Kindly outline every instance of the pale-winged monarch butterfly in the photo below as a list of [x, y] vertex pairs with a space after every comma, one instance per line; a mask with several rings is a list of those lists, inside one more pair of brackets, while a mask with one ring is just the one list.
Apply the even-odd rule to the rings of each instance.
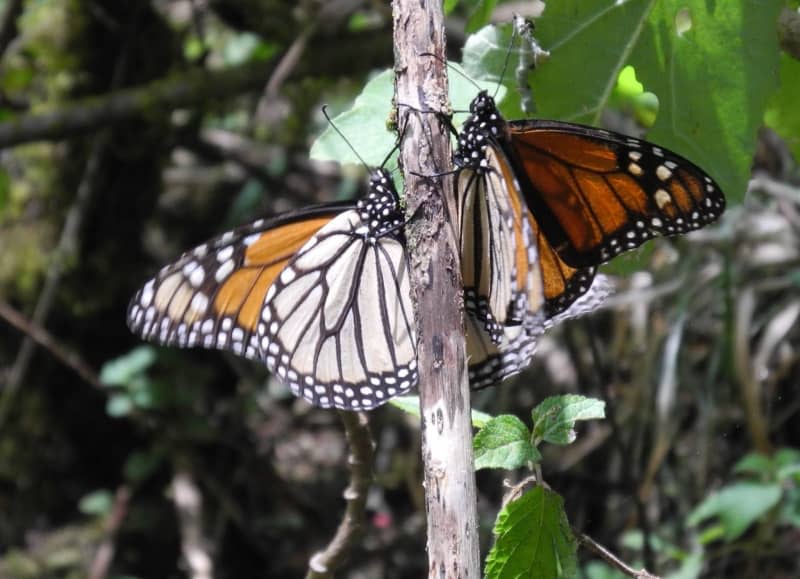
[[[368, 195], [357, 202], [324, 204], [284, 214], [229, 231], [183, 254], [178, 260], [166, 266], [137, 292], [129, 307], [127, 319], [130, 329], [141, 337], [167, 346], [216, 348], [262, 362], [297, 395], [316, 406], [358, 410], [374, 408], [417, 385], [416, 342], [403, 230], [404, 220], [396, 190], [388, 172], [380, 168], [371, 173]], [[544, 324], [532, 317], [516, 326], [504, 328], [502, 340], [492, 340], [472, 317], [467, 316], [469, 371], [472, 387], [485, 387], [516, 373], [529, 364]], [[533, 272], [518, 286], [524, 290], [527, 309], [538, 310], [543, 300], [541, 278]], [[529, 242], [525, 258], [535, 263], [536, 248]]]
[[[657, 145], [609, 131], [558, 121], [532, 120], [506, 121], [499, 112], [493, 98], [482, 90], [471, 103], [470, 116], [462, 127], [454, 157], [457, 168], [457, 194], [461, 203], [501, 189], [494, 183], [502, 183], [507, 191], [521, 195], [524, 207], [513, 206], [516, 221], [529, 223], [538, 252], [544, 288], [546, 318], [557, 316], [591, 288], [597, 266], [657, 235], [677, 235], [699, 228], [718, 219], [725, 207], [724, 196], [712, 178], [688, 160]], [[478, 305], [478, 315], [482, 314], [481, 305], [489, 308], [488, 316], [498, 317], [506, 314], [499, 299]], [[476, 220], [462, 219], [458, 223], [462, 231], [475, 230]], [[493, 234], [491, 230], [471, 234], [485, 239]], [[487, 207], [490, 213], [492, 201], [483, 200]], [[484, 292], [478, 296], [484, 300], [491, 295]]]
[[381, 168], [371, 174], [368, 194], [359, 201], [318, 205], [256, 222], [223, 234], [183, 254], [177, 261], [166, 266], [135, 295], [127, 312], [129, 329], [145, 339], [172, 346], [215, 348], [260, 361], [294, 393], [316, 406], [356, 410], [373, 408], [412, 389], [417, 384], [416, 341], [405, 252], [404, 217], [389, 173]]

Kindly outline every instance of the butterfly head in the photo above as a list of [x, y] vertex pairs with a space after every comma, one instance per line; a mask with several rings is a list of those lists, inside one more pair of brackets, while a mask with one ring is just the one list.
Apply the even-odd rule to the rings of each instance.
[[486, 149], [492, 141], [496, 141], [502, 133], [505, 121], [499, 112], [493, 98], [485, 91], [481, 91], [473, 100], [470, 106], [471, 115], [465, 122], [458, 139], [458, 146], [454, 154], [454, 163], [461, 168], [468, 168], [483, 173], [489, 170], [485, 153]]
[[358, 201], [357, 206], [359, 217], [367, 228], [369, 237], [374, 239], [396, 230], [404, 223], [404, 217], [399, 202], [399, 198], [389, 171], [381, 168], [373, 171], [370, 177], [367, 195]]

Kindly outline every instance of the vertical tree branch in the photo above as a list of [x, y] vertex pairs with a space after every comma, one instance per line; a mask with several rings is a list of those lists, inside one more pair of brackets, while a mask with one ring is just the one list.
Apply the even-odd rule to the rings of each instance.
[[428, 533], [429, 577], [476, 578], [480, 576], [475, 484], [472, 452], [469, 395], [461, 296], [462, 286], [457, 245], [446, 215], [454, 215], [452, 179], [424, 177], [444, 174], [452, 167], [448, 127], [442, 113], [448, 110], [447, 83], [444, 52], [445, 42], [441, 1], [435, 0], [394, 0], [393, 11], [396, 89], [399, 125], [404, 137], [400, 150], [410, 222], [407, 228], [410, 259], [410, 277], [417, 318], [422, 440]]
[[319, 579], [332, 578], [334, 572], [339, 568], [350, 553], [358, 540], [363, 534], [368, 491], [373, 479], [374, 445], [368, 425], [367, 417], [364, 413], [338, 412], [344, 425], [350, 450], [348, 461], [350, 469], [350, 484], [344, 492], [346, 503], [346, 510], [335, 535], [325, 549], [315, 554], [310, 561], [306, 579]]

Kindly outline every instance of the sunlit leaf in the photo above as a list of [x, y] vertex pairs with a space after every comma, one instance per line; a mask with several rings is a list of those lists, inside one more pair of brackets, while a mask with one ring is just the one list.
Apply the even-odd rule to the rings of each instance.
[[708, 497], [691, 513], [688, 519], [688, 523], [694, 526], [713, 518], [718, 518], [723, 530], [725, 541], [729, 542], [738, 538], [756, 521], [776, 505], [781, 497], [781, 487], [776, 484], [763, 484], [747, 482], [734, 484], [724, 488]]
[[79, 502], [78, 507], [81, 512], [88, 515], [99, 516], [105, 515], [109, 513], [113, 504], [113, 495], [108, 489], [100, 489], [82, 497]]
[[541, 455], [532, 445], [530, 441], [530, 432], [524, 423], [518, 418], [512, 415], [502, 415], [494, 418], [481, 428], [473, 440], [475, 463], [476, 470], [484, 468], [513, 469], [519, 468], [541, 459]]
[[135, 348], [128, 353], [113, 360], [106, 362], [101, 369], [100, 376], [101, 382], [108, 385], [124, 385], [129, 383], [132, 379], [148, 369], [156, 361], [156, 353], [154, 348], [150, 346], [144, 345]]
[[605, 418], [605, 402], [578, 395], [563, 395], [546, 398], [532, 410], [534, 442], [542, 440], [555, 444], [568, 444], [574, 441], [576, 436], [574, 429], [576, 421]]
[[576, 543], [569, 526], [560, 496], [538, 485], [520, 498], [510, 503], [499, 513], [494, 530], [496, 541], [486, 560], [485, 575], [487, 579], [515, 579], [534, 576], [538, 579], [555, 579], [575, 576], [577, 570]]

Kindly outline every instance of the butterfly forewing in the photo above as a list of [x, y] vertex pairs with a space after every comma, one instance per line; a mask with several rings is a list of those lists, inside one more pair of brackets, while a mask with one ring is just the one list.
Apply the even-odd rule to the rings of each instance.
[[336, 204], [283, 215], [279, 218], [264, 220], [227, 232], [185, 253], [175, 262], [165, 267], [136, 293], [128, 309], [127, 321], [131, 330], [142, 338], [168, 346], [218, 348], [253, 359], [258, 358], [256, 328], [266, 294], [273, 281], [296, 251], [318, 230], [350, 205]]
[[548, 240], [566, 263], [576, 268], [595, 266], [656, 236], [682, 234], [715, 221], [725, 209], [725, 199], [717, 184], [698, 167], [686, 159], [652, 143], [611, 132], [568, 123], [532, 120], [509, 122], [509, 142], [525, 176], [521, 180], [523, 193], [530, 208], [537, 216]]

